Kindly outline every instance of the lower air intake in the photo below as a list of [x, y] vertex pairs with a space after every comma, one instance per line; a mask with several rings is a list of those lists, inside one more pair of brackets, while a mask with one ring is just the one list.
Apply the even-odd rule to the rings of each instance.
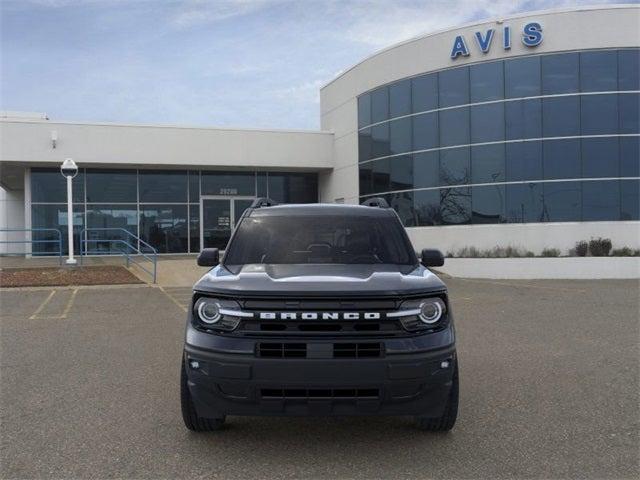
[[346, 388], [332, 389], [295, 389], [261, 389], [261, 398], [268, 398], [291, 399], [344, 399], [379, 398], [380, 394], [378, 389], [373, 388], [369, 389], [350, 389]]

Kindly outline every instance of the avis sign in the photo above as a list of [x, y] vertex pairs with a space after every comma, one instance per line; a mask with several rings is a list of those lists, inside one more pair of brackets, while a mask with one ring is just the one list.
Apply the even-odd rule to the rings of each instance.
[[[537, 22], [531, 22], [524, 25], [521, 36], [521, 40], [524, 45], [528, 47], [535, 47], [541, 43], [543, 39], [542, 28], [541, 24]], [[496, 30], [491, 28], [485, 32], [479, 31], [475, 32], [474, 37], [477, 44], [481, 52], [488, 53], [494, 40], [496, 34]], [[454, 60], [461, 56], [466, 57], [470, 55], [470, 50], [463, 35], [457, 35], [454, 41], [450, 57]], [[502, 30], [502, 49], [507, 50], [511, 49], [512, 39], [512, 31], [510, 26], [504, 26]]]

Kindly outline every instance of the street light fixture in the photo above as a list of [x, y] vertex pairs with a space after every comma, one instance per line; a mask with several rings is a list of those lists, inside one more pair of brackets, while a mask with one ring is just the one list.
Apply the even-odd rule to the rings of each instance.
[[67, 183], [67, 203], [68, 237], [69, 258], [66, 260], [66, 264], [71, 265], [75, 265], [77, 262], [74, 257], [73, 234], [73, 213], [72, 202], [73, 198], [72, 193], [72, 179], [78, 174], [78, 168], [73, 159], [67, 157], [62, 164], [60, 169], [62, 174], [66, 179]]

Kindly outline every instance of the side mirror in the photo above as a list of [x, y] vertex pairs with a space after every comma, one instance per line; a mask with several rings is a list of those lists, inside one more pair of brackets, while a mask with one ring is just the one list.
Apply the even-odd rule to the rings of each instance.
[[426, 267], [435, 267], [444, 265], [444, 257], [440, 250], [434, 249], [423, 249], [421, 253], [421, 263]]
[[219, 263], [219, 248], [204, 248], [198, 256], [197, 261], [197, 266], [208, 267], [216, 267]]

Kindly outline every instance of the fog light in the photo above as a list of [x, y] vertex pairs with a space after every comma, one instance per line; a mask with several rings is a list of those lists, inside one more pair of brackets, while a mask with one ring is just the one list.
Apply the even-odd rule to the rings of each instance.
[[195, 370], [199, 369], [200, 365], [198, 361], [194, 360], [190, 360], [189, 363], [190, 367]]
[[450, 364], [449, 360], [444, 360], [446, 361], [442, 361], [440, 365], [441, 368], [444, 369], [448, 368]]

